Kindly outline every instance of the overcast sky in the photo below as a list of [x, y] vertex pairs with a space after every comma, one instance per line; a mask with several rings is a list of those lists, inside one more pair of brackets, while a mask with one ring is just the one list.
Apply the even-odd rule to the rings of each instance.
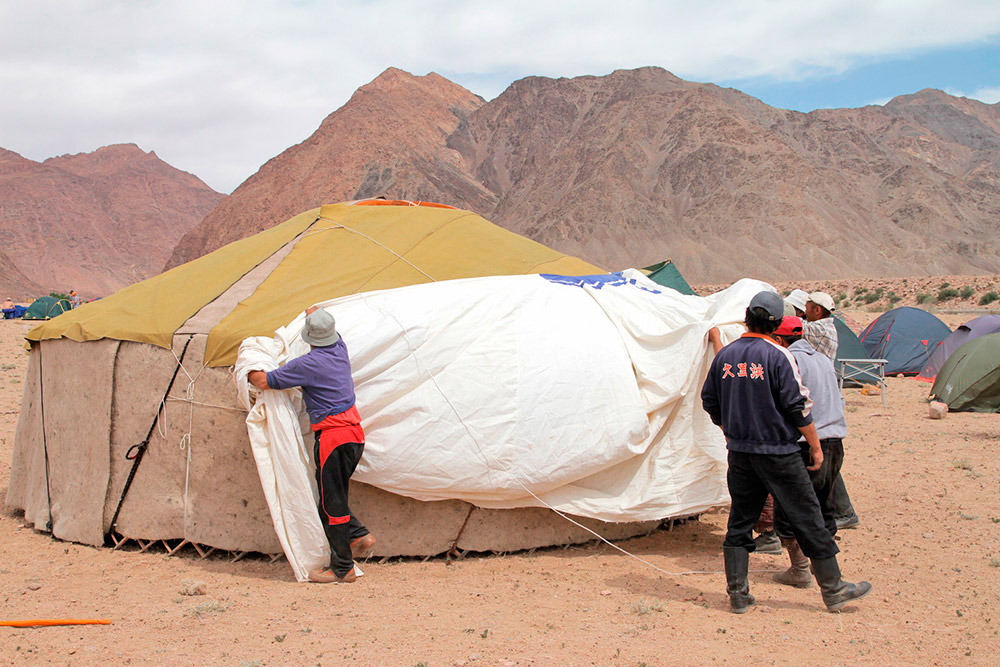
[[0, 0], [0, 146], [39, 161], [56, 155], [92, 151], [103, 145], [132, 142], [227, 194], [272, 157], [307, 138], [327, 115], [345, 103], [353, 92], [391, 65], [421, 76], [432, 70], [491, 100], [516, 79], [531, 75], [566, 77], [651, 65], [662, 66], [682, 78], [736, 87], [775, 106], [807, 111], [820, 107], [862, 106], [931, 87], [993, 103], [1000, 101], [1000, 0], [904, 0], [686, 1], [577, 0], [573, 2], [436, 0], [346, 0], [273, 2], [244, 0], [102, 2], [95, 0]]

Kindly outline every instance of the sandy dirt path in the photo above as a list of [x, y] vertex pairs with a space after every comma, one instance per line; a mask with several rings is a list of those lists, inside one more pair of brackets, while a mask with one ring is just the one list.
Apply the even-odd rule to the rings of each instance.
[[[1000, 664], [1000, 415], [952, 414], [942, 421], [929, 421], [924, 399], [930, 386], [910, 379], [889, 379], [886, 410], [877, 397], [845, 389], [849, 429], [845, 476], [862, 525], [838, 535], [845, 577], [872, 581], [875, 592], [838, 615], [825, 612], [817, 589], [791, 589], [772, 582], [770, 572], [786, 566], [785, 557], [752, 555], [751, 587], [759, 605], [742, 617], [728, 612], [720, 547], [727, 515], [724, 510], [619, 545], [663, 570], [666, 574], [601, 544], [497, 556], [365, 563], [366, 576], [356, 584], [325, 586], [295, 583], [287, 563], [249, 557], [234, 563], [222, 556], [203, 559], [101, 549], [58, 541], [23, 525], [21, 517], [6, 510], [0, 517], [0, 620], [43, 618], [110, 618], [112, 625], [0, 630], [0, 664], [273, 665], [489, 665], [882, 664], [903, 665]], [[26, 364], [20, 345], [26, 324], [0, 320], [0, 497], [5, 497]], [[205, 583], [203, 596], [181, 595], [188, 579]], [[953, 327], [970, 316], [941, 316]], [[852, 316], [863, 323], [874, 316], [860, 311]]]

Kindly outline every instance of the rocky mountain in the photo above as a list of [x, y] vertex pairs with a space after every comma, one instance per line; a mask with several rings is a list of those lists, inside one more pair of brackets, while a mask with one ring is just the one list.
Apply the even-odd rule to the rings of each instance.
[[488, 104], [436, 75], [417, 77], [389, 69], [326, 119], [313, 136], [269, 162], [183, 240], [170, 262], [178, 263], [275, 224], [320, 203], [374, 195], [435, 200], [470, 209], [507, 228], [610, 269], [647, 265], [671, 256], [689, 280], [702, 283], [725, 282], [748, 276], [772, 280], [985, 273], [1000, 273], [1000, 107], [929, 90], [897, 98], [885, 105], [802, 113], [774, 108], [736, 90], [684, 81], [659, 68], [650, 67], [595, 77], [521, 79]]
[[83, 297], [102, 296], [158, 273], [183, 234], [196, 225], [225, 196], [212, 190], [194, 175], [178, 170], [133, 144], [107, 146], [90, 153], [67, 155], [36, 162], [0, 148], [0, 250], [5, 255], [2, 291], [17, 299], [57, 291], [66, 293], [75, 288]]
[[259, 171], [240, 185], [231, 201], [228, 197], [179, 243], [167, 267], [179, 265], [228, 243], [269, 228], [297, 214], [320, 205], [384, 194], [397, 198], [453, 203], [477, 210], [491, 210], [497, 198], [467, 174], [461, 154], [445, 145], [448, 136], [455, 131], [462, 119], [484, 103], [481, 98], [434, 73], [419, 78], [391, 67], [369, 84], [357, 90], [343, 107], [326, 118], [312, 136], [264, 164]]

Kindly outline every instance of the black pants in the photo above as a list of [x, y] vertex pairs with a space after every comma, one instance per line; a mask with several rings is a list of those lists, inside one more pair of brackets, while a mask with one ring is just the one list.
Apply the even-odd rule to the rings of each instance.
[[352, 570], [354, 563], [350, 546], [351, 541], [368, 534], [369, 530], [351, 513], [348, 503], [349, 481], [361, 458], [364, 447], [364, 443], [346, 443], [333, 448], [328, 452], [320, 450], [321, 431], [316, 431], [314, 453], [317, 467], [316, 476], [320, 499], [318, 507], [320, 518], [331, 549], [330, 567], [337, 576], [343, 576]]
[[796, 452], [785, 455], [764, 455], [730, 451], [728, 455], [729, 466], [727, 476], [728, 487], [732, 500], [726, 537], [723, 546], [743, 548], [751, 552], [756, 549], [751, 530], [759, 517], [768, 493], [773, 496], [777, 505], [783, 506], [793, 534], [807, 558], [824, 559], [838, 554], [839, 549], [823, 522], [823, 516], [805, 464], [800, 453]]
[[[837, 532], [835, 517], [835, 482], [839, 477], [844, 457], [844, 450], [841, 438], [829, 438], [820, 441], [824, 457], [823, 465], [816, 471], [808, 471], [823, 517], [823, 523], [832, 536]], [[784, 514], [782, 506], [775, 502], [775, 530], [780, 537], [790, 538], [794, 536], [787, 518]], [[802, 452], [803, 461], [808, 465], [809, 459], [809, 454], [807, 449]]]
[[842, 477], [839, 473], [834, 484], [834, 490], [833, 505], [835, 518], [842, 519], [851, 517], [856, 514], [852, 504]]

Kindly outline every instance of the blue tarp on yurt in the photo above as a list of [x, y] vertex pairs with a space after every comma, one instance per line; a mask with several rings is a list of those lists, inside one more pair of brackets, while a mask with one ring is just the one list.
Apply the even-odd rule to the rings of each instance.
[[859, 338], [871, 358], [885, 358], [888, 362], [885, 369], [885, 374], [917, 374], [941, 342], [951, 334], [951, 330], [940, 319], [924, 310], [912, 307], [899, 307], [885, 313], [868, 325]]

